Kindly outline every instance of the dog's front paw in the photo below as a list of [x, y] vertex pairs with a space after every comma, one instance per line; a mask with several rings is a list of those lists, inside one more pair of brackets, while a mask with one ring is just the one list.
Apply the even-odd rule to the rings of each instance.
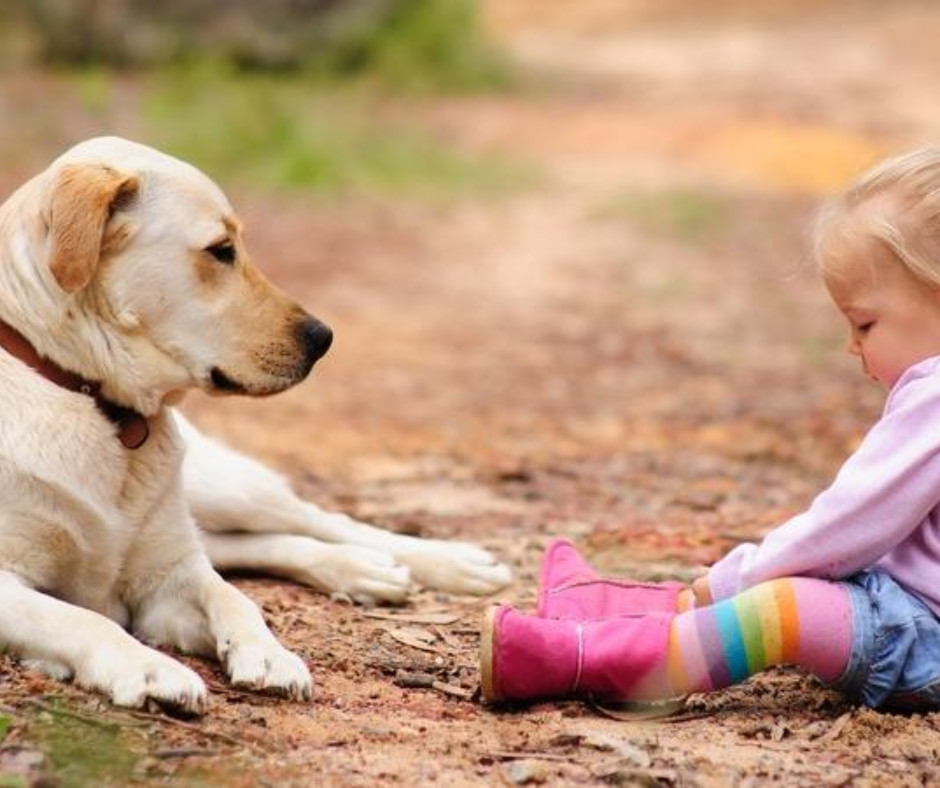
[[396, 560], [409, 567], [415, 581], [426, 587], [447, 592], [482, 596], [494, 593], [510, 584], [512, 580], [512, 573], [508, 566], [497, 561], [488, 551], [467, 543], [417, 539], [403, 536], [402, 541], [395, 544], [393, 554]]
[[[325, 591], [345, 595], [358, 604], [403, 604], [412, 585], [410, 570], [397, 562], [391, 555], [360, 546], [337, 544], [318, 544], [310, 542], [311, 551], [305, 560], [299, 560], [294, 579]], [[297, 554], [300, 559], [304, 552], [299, 550]]]
[[312, 678], [309, 670], [300, 657], [286, 649], [276, 642], [248, 641], [231, 644], [224, 656], [225, 666], [233, 686], [286, 697], [297, 700], [310, 700], [312, 693]]
[[197, 674], [182, 664], [155, 650], [142, 646], [140, 652], [122, 660], [119, 655], [98, 659], [96, 664], [85, 670], [80, 670], [75, 673], [76, 682], [85, 687], [105, 692], [116, 705], [135, 708], [141, 708], [151, 699], [168, 710], [194, 715], [204, 715], [207, 705], [207, 693], [204, 683]]

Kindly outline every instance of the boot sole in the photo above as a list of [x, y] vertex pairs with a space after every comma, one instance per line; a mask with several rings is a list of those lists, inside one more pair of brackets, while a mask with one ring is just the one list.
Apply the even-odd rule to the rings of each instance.
[[498, 694], [494, 669], [494, 658], [495, 650], [498, 645], [498, 633], [496, 629], [496, 617], [499, 607], [493, 606], [484, 612], [481, 623], [480, 662], [480, 674], [482, 698], [484, 702], [489, 703], [497, 702], [501, 699]]

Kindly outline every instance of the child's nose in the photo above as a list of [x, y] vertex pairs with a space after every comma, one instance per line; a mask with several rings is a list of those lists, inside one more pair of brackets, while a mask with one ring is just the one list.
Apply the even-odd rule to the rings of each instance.
[[856, 356], [861, 356], [861, 350], [860, 345], [858, 341], [854, 336], [850, 336], [847, 343], [846, 349], [849, 354]]

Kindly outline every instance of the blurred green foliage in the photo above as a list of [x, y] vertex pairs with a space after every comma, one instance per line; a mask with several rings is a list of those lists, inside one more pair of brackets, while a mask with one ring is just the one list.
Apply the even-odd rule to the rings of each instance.
[[[369, 90], [312, 90], [305, 79], [263, 74], [239, 74], [201, 67], [173, 77], [161, 76], [148, 81], [142, 95], [139, 115], [147, 139], [158, 147], [195, 163], [220, 180], [278, 189], [301, 189], [325, 194], [348, 193], [405, 193], [430, 196], [466, 192], [497, 192], [511, 190], [530, 177], [523, 168], [489, 155], [470, 155], [456, 150], [407, 119], [403, 110], [388, 107]], [[101, 101], [95, 78], [81, 90], [95, 106]]]
[[91, 136], [114, 134], [135, 139], [191, 162], [227, 187], [301, 191], [330, 197], [340, 195], [399, 195], [428, 199], [511, 193], [531, 183], [536, 174], [531, 167], [497, 154], [463, 149], [423, 120], [425, 99], [409, 95], [392, 97], [371, 85], [343, 86], [312, 81], [305, 75], [244, 72], [204, 62], [128, 75], [107, 68], [89, 67], [28, 77], [24, 84], [14, 88], [18, 96], [17, 113], [0, 127], [0, 156], [12, 178], [24, 179], [75, 142]]
[[208, 60], [248, 71], [301, 71], [329, 78], [366, 78], [409, 89], [477, 89], [504, 85], [510, 80], [507, 63], [483, 35], [476, 0], [223, 0], [5, 0], [0, 6], [0, 30], [7, 59], [31, 57], [47, 64], [148, 67]]
[[621, 194], [606, 202], [599, 212], [605, 217], [625, 217], [646, 231], [692, 244], [696, 244], [716, 238], [728, 228], [734, 216], [734, 204], [723, 196], [710, 191], [703, 191], [687, 188], [679, 188], [662, 191], [644, 192], [633, 190]]
[[[422, 127], [417, 110], [428, 93], [497, 88], [511, 83], [509, 67], [483, 34], [476, 0], [78, 0], [3, 0], [0, 4], [0, 77], [7, 76], [0, 88], [18, 93], [16, 118], [0, 131], [0, 155], [25, 167], [39, 166], [64, 148], [85, 137], [106, 133], [132, 137], [192, 162], [225, 184], [272, 189], [296, 189], [323, 194], [386, 193], [435, 196], [511, 190], [531, 176], [524, 168], [489, 155], [461, 152], [440, 134]], [[30, 62], [35, 81], [18, 83], [14, 75]]]
[[140, 751], [132, 747], [122, 735], [119, 725], [106, 723], [96, 724], [86, 723], [70, 717], [62, 704], [56, 700], [50, 712], [37, 718], [34, 729], [35, 738], [40, 742], [55, 775], [55, 784], [64, 788], [85, 788], [89, 786], [122, 786], [130, 784], [133, 780], [135, 769], [142, 755]]
[[375, 25], [360, 38], [324, 58], [324, 67], [338, 73], [364, 71], [379, 75], [393, 83], [413, 88], [488, 88], [505, 85], [509, 78], [509, 70], [506, 62], [482, 36], [477, 13], [477, 7], [473, 0], [397, 0], [384, 24]]

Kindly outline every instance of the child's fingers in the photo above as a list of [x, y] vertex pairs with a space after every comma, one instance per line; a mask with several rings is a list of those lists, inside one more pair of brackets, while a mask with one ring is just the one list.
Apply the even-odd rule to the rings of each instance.
[[685, 588], [680, 591], [676, 599], [677, 612], [682, 613], [695, 607], [695, 595], [691, 588]]
[[692, 591], [694, 594], [696, 606], [707, 606], [713, 602], [707, 575], [695, 579], [692, 584]]

